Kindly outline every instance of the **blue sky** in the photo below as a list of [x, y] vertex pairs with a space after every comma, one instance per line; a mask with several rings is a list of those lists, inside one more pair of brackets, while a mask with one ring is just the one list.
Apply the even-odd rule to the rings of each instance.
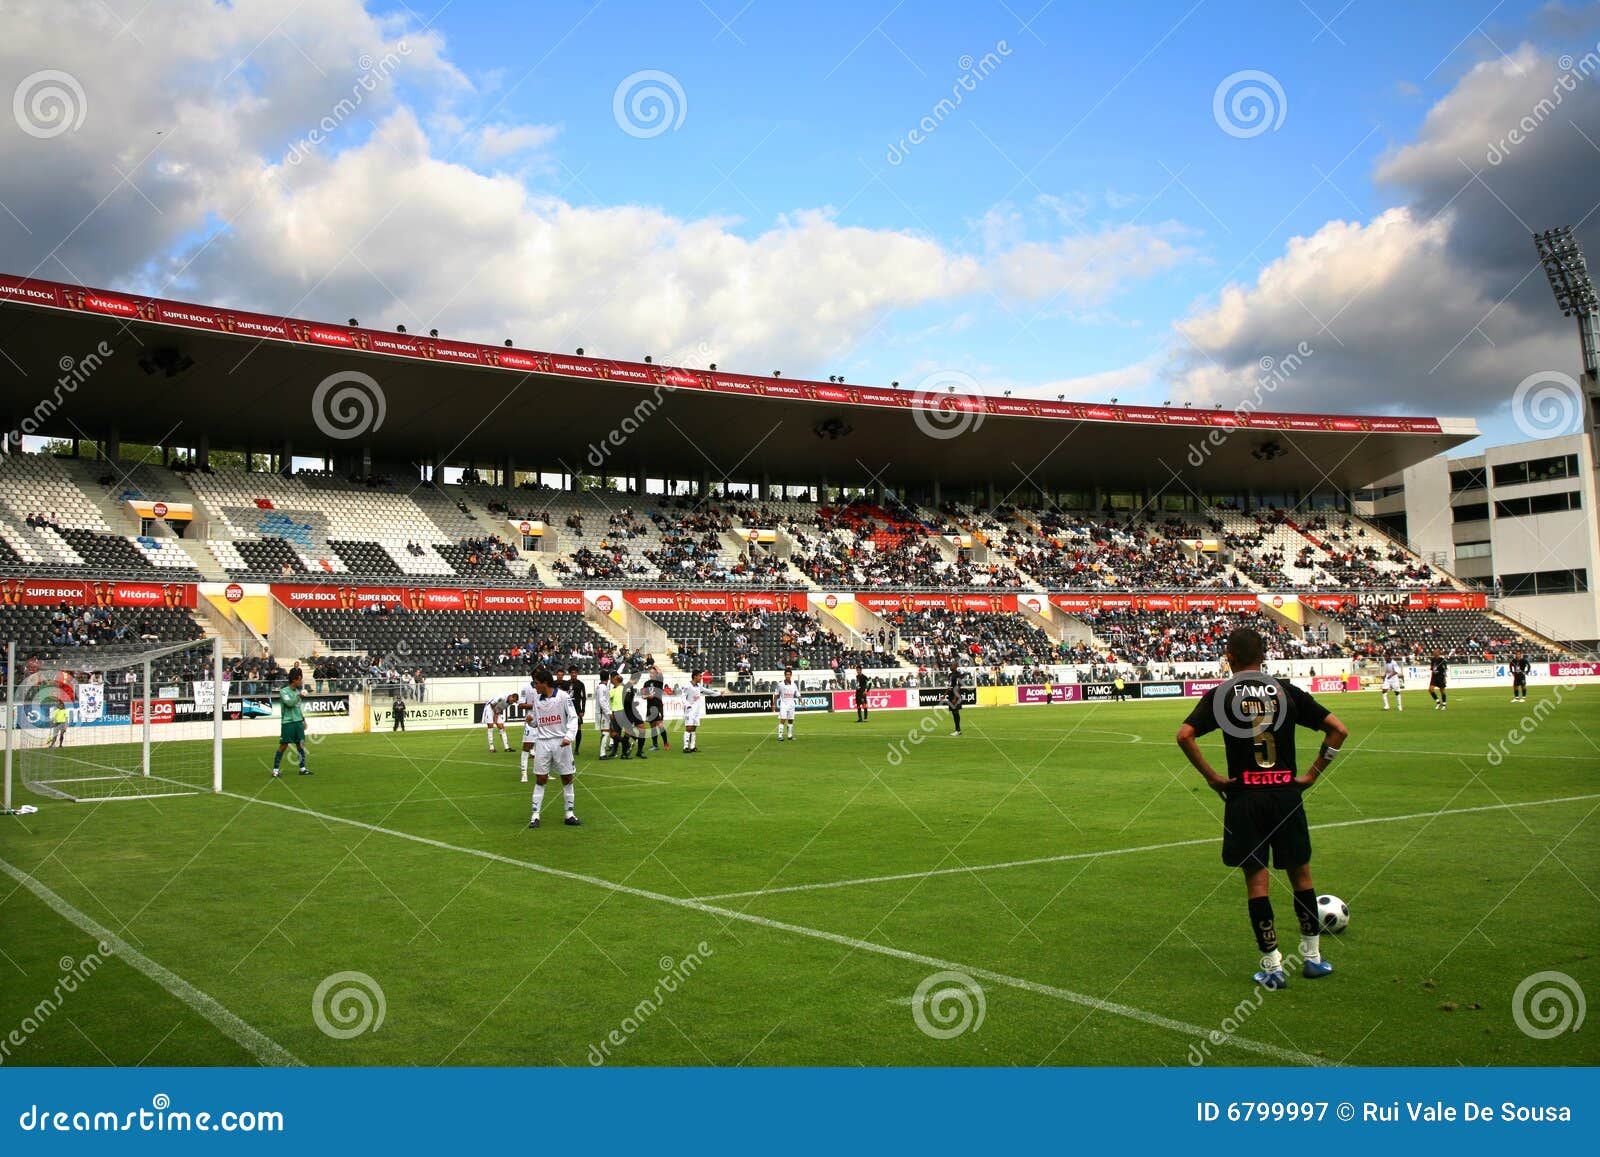
[[[0, 135], [0, 258], [6, 269], [311, 316], [436, 326], [454, 335], [603, 353], [867, 382], [955, 382], [984, 390], [1233, 406], [1256, 390], [1261, 360], [1313, 348], [1293, 380], [1274, 387], [1267, 408], [1412, 412], [1476, 417], [1493, 442], [1531, 435], [1511, 400], [1529, 373], [1576, 370], [1576, 345], [1536, 271], [1528, 230], [1575, 222], [1593, 249], [1600, 161], [1600, 4], [1524, 0], [1387, 4], [1364, 0], [1089, 4], [1055, 0], [782, 4], [767, 0], [510, 4], [473, 0], [408, 8], [376, 1], [173, 0], [156, 14], [138, 0], [24, 5], [0, 56], [4, 79], [49, 65], [74, 77], [87, 114], [70, 133]], [[1572, 84], [1524, 142], [1496, 161], [1489, 149], [1566, 79]], [[666, 97], [666, 125], [628, 114], [628, 97], [651, 83]], [[383, 59], [394, 63], [353, 110], [340, 105]]]

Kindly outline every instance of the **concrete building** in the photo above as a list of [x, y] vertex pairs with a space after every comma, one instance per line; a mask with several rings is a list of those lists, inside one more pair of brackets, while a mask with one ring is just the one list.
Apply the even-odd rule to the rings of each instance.
[[1594, 446], [1587, 432], [1496, 447], [1462, 457], [1438, 456], [1385, 477], [1357, 494], [1354, 508], [1429, 560], [1490, 592], [1497, 610], [1563, 642], [1593, 645], [1600, 636], [1600, 591], [1595, 584], [1600, 565], [1600, 540]]

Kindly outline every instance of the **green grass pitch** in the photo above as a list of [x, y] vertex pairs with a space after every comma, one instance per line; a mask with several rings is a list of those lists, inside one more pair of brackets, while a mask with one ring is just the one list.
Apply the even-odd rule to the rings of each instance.
[[[1512, 998], [1527, 976], [1556, 971], [1589, 996], [1599, 994], [1600, 688], [1567, 691], [1516, 746], [1504, 737], [1557, 689], [1536, 687], [1522, 706], [1501, 690], [1455, 690], [1445, 713], [1412, 691], [1404, 713], [1380, 713], [1376, 694], [1329, 697], [1353, 732], [1343, 757], [1308, 797], [1317, 886], [1350, 902], [1350, 931], [1323, 939], [1334, 976], [1262, 995], [1248, 981], [1257, 959], [1238, 877], [1219, 862], [1220, 807], [1171, 742], [1189, 702], [967, 710], [959, 740], [943, 711], [801, 716], [796, 743], [775, 743], [769, 718], [710, 719], [698, 754], [596, 764], [592, 729], [579, 762], [579, 830], [562, 827], [559, 784], [549, 790], [542, 830], [526, 830], [529, 800], [511, 754], [486, 755], [481, 730], [330, 737], [312, 748], [314, 776], [268, 779], [273, 740], [228, 742], [225, 794], [77, 805], [42, 800], [39, 814], [0, 820], [0, 938], [0, 1051], [6, 1064], [504, 1064], [1149, 1065], [1298, 1063], [1575, 1065], [1600, 1063], [1600, 1034], [1591, 1026], [1542, 1039], [1519, 1028]], [[383, 1020], [352, 1036], [319, 1028], [313, 998], [341, 990], [343, 972], [381, 989]], [[130, 948], [61, 993], [61, 979], [96, 949], [85, 919], [112, 931]], [[1291, 904], [1279, 874], [1273, 888], [1286, 951], [1297, 943]], [[323, 1023], [360, 1028], [357, 1004], [344, 999]]]

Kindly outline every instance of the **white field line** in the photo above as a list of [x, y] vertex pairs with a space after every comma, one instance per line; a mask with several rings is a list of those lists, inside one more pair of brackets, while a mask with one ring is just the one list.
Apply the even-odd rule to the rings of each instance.
[[245, 1049], [263, 1065], [300, 1066], [303, 1062], [183, 978], [146, 956], [113, 932], [67, 902], [30, 874], [0, 859], [0, 869], [73, 925], [110, 948], [112, 955], [152, 980]]
[[1218, 1044], [1228, 1045], [1282, 1064], [1322, 1066], [1332, 1063], [1324, 1058], [1214, 1030], [1097, 997], [989, 970], [834, 933], [656, 892], [479, 849], [452, 844], [422, 836], [275, 801], [223, 791], [232, 798], [353, 827], [442, 850], [467, 855], [702, 914], [726, 921], [736, 921], [911, 963], [934, 971], [960, 971], [978, 980], [1039, 995]]
[[[1072, 853], [994, 863], [802, 884], [700, 896], [695, 899], [708, 902], [786, 893], [821, 890], [1008, 869], [1132, 854], [1216, 843], [1216, 836], [1096, 851]], [[1533, 801], [1513, 802], [1382, 817], [1371, 817], [1309, 825], [1313, 831], [1456, 815], [1577, 802], [1600, 799], [1600, 793]]]

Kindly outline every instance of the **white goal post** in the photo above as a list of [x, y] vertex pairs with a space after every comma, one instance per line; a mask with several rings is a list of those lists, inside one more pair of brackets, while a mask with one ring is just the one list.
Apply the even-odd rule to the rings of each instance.
[[79, 802], [148, 798], [222, 791], [222, 741], [226, 714], [243, 711], [243, 697], [232, 699], [224, 674], [220, 639], [200, 639], [174, 644], [43, 647], [6, 642], [5, 753], [4, 804], [8, 811], [16, 805], [15, 780], [36, 797]]

